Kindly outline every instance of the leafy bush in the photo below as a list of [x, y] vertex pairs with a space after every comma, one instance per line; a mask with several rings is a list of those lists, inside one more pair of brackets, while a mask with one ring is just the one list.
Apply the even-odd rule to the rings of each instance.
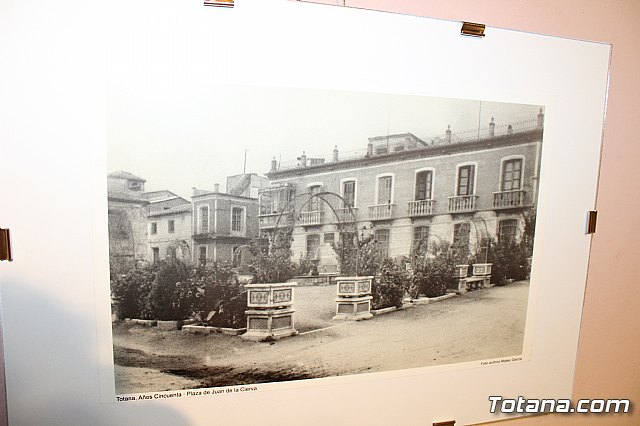
[[416, 293], [423, 294], [428, 297], [437, 297], [445, 294], [448, 288], [455, 288], [457, 279], [455, 277], [455, 266], [458, 261], [456, 254], [452, 248], [452, 245], [444, 241], [432, 243], [427, 250], [423, 250], [415, 255], [412, 260], [412, 284], [410, 287], [412, 297], [418, 297]]
[[245, 312], [247, 308], [246, 293], [237, 278], [235, 271], [228, 266], [217, 263], [198, 269], [193, 277], [189, 280], [198, 290], [200, 295], [199, 302], [193, 306], [194, 317], [202, 324], [224, 327], [238, 328], [243, 326], [245, 319]]
[[206, 324], [218, 327], [241, 328], [246, 327], [246, 316], [245, 312], [247, 309], [247, 292], [242, 292], [226, 300], [222, 300], [215, 315]]
[[381, 266], [385, 259], [380, 250], [378, 244], [373, 235], [366, 235], [362, 234], [360, 238], [356, 238], [356, 233], [352, 232], [342, 232], [338, 243], [332, 243], [332, 247], [338, 258], [342, 276], [353, 276], [357, 275], [362, 276], [376, 275], [380, 272]]
[[526, 278], [528, 271], [527, 252], [526, 247], [522, 244], [511, 241], [500, 242], [494, 246], [491, 261], [493, 263], [492, 270], [493, 281], [499, 284], [505, 283], [508, 279], [521, 280]]
[[243, 327], [245, 322], [246, 296], [242, 285], [238, 283], [236, 272], [230, 267], [216, 263], [191, 270], [180, 260], [168, 260], [154, 265], [132, 268], [123, 274], [115, 275], [111, 282], [113, 299], [117, 307], [118, 319], [133, 318], [168, 320], [182, 320], [192, 316], [201, 323], [223, 327]]
[[404, 265], [406, 263], [401, 259], [397, 260], [387, 259], [381, 264], [381, 272], [374, 280], [372, 288], [372, 297], [373, 295], [372, 306], [373, 309], [380, 309], [388, 307], [402, 307], [408, 280], [406, 269]]
[[170, 259], [161, 263], [149, 293], [149, 306], [154, 319], [163, 320], [181, 320], [186, 318], [191, 314], [191, 310], [196, 301], [198, 290], [189, 279], [190, 272], [188, 268], [182, 261], [175, 259]]
[[531, 255], [531, 247], [532, 239], [522, 239], [519, 243], [513, 239], [507, 239], [497, 242], [493, 238], [484, 236], [482, 241], [483, 247], [487, 248], [486, 259], [484, 256], [471, 258], [471, 263], [488, 263], [492, 263], [492, 277], [491, 281], [497, 284], [505, 284], [509, 279], [518, 280], [526, 279], [529, 271], [528, 259]]
[[112, 271], [111, 278], [111, 288], [112, 298], [116, 306], [116, 315], [118, 319], [122, 320], [126, 318], [134, 318], [151, 319], [152, 315], [149, 305], [149, 294], [155, 280], [157, 269], [154, 265], [132, 268], [123, 273], [116, 274]]
[[292, 234], [292, 227], [288, 227], [284, 229], [277, 229], [272, 236], [268, 250], [264, 250], [260, 247], [255, 245], [250, 248], [254, 257], [254, 261], [250, 268], [254, 276], [255, 283], [272, 283], [285, 282], [296, 275], [297, 269], [296, 264], [291, 260], [292, 254], [291, 250]]
[[312, 262], [309, 258], [305, 256], [301, 256], [300, 259], [295, 266], [296, 266], [296, 275], [299, 276], [319, 275], [317, 265]]

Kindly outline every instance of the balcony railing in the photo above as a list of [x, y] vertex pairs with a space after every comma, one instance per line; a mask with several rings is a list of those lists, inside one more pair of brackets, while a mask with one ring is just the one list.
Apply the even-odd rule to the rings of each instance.
[[368, 211], [369, 215], [369, 220], [384, 220], [391, 219], [393, 215], [394, 204], [383, 204], [377, 205], [369, 206]]
[[526, 192], [523, 190], [513, 190], [509, 191], [494, 192], [493, 207], [498, 209], [515, 208], [523, 207], [525, 204], [525, 198]]
[[300, 213], [300, 224], [305, 225], [319, 225], [324, 223], [324, 211], [316, 210], [317, 211], [303, 212]]
[[202, 230], [199, 230], [196, 234], [192, 235], [194, 240], [198, 240], [211, 239], [216, 237], [216, 233], [214, 232], [206, 232]]
[[[336, 212], [338, 220], [343, 223], [347, 223], [352, 222], [357, 220], [358, 208], [354, 207], [351, 207], [351, 209], [347, 208], [342, 208], [336, 209]], [[353, 217], [352, 215], [350, 211], [350, 209], [353, 213]]]
[[407, 208], [407, 214], [410, 216], [427, 216], [432, 215], [434, 210], [435, 204], [435, 200], [419, 200], [415, 201], [409, 201]]
[[[258, 216], [260, 229], [268, 229], [275, 228], [277, 222], [280, 215], [280, 213], [277, 213], [273, 214], [266, 214], [260, 215]], [[284, 218], [280, 221], [284, 224]]]
[[469, 195], [467, 196], [458, 196], [448, 197], [449, 201], [448, 209], [449, 213], [457, 213], [475, 211], [477, 202], [478, 196], [474, 195]]

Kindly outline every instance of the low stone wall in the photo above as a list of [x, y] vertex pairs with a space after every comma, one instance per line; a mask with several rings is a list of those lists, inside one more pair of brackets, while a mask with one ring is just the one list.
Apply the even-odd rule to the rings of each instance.
[[245, 333], [247, 329], [245, 328], [241, 328], [237, 329], [221, 327], [204, 326], [196, 325], [186, 325], [182, 327], [182, 331], [192, 334], [204, 334], [219, 333], [227, 335], [234, 336], [240, 335]]
[[151, 327], [157, 325], [157, 321], [155, 320], [154, 320], [132, 319], [128, 318], [124, 320], [126, 321], [125, 322], [129, 323], [142, 325]]
[[151, 327], [156, 327], [163, 330], [179, 330], [185, 325], [189, 325], [195, 323], [195, 320], [191, 319], [183, 320], [172, 320], [168, 321], [156, 320], [132, 319], [127, 318], [124, 322], [135, 324]]
[[405, 299], [405, 302], [401, 308], [393, 307], [384, 308], [370, 311], [375, 316], [392, 312], [397, 310], [401, 310], [414, 307], [414, 306], [423, 305], [440, 301], [448, 299], [456, 296], [456, 293], [448, 293], [441, 296], [431, 298], [425, 297], [421, 297], [417, 299]]

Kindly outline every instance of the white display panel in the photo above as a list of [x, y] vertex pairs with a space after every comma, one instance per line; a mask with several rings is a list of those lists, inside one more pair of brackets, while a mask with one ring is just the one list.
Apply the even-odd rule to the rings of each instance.
[[[37, 40], [22, 37], [19, 18], [6, 27], [16, 41], [5, 57], [9, 78], [2, 83], [12, 102], [2, 101], [2, 114], [10, 119], [3, 127], [3, 144], [8, 143], [9, 161], [2, 170], [2, 180], [15, 183], [3, 189], [3, 225], [13, 229], [15, 262], [2, 267], [3, 321], [10, 421], [17, 423], [43, 423], [49, 421], [113, 423], [151, 421], [178, 424], [208, 423], [213, 416], [230, 421], [278, 421], [264, 417], [264, 413], [288, 400], [287, 418], [294, 421], [354, 419], [359, 420], [456, 420], [463, 424], [494, 419], [489, 412], [488, 396], [570, 397], [590, 239], [584, 235], [585, 214], [594, 202], [604, 111], [610, 46], [488, 28], [484, 40], [460, 37], [458, 23], [281, 1], [239, 3], [234, 9], [203, 8], [201, 4], [146, 3], [108, 6], [110, 20], [94, 29], [100, 11], [78, 9], [87, 15], [78, 25], [97, 37], [78, 38], [76, 32], [39, 28]], [[164, 112], [178, 110], [175, 105], [206, 105], [211, 83], [320, 89], [440, 97], [545, 105], [545, 131], [533, 276], [538, 283], [526, 322], [531, 322], [530, 361], [496, 366], [404, 372], [260, 386], [260, 392], [113, 404], [100, 402], [110, 391], [110, 331], [103, 326], [109, 322], [108, 283], [105, 177], [107, 170], [106, 148], [110, 130], [104, 118], [114, 104], [113, 89], [105, 90], [106, 81], [117, 86], [119, 76], [130, 76], [133, 69], [138, 87], [131, 97], [167, 105]], [[20, 14], [20, 5], [12, 17], [49, 21], [42, 10]], [[373, 409], [342, 414], [353, 405], [384, 407], [383, 413]], [[62, 9], [51, 13], [64, 23], [67, 18]], [[199, 119], [192, 116], [186, 125], [197, 126]], [[102, 54], [108, 50], [105, 72]], [[419, 414], [406, 407], [420, 407]]]

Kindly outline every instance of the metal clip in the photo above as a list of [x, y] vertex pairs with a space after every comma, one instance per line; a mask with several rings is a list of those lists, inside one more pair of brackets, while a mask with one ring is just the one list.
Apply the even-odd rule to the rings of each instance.
[[0, 261], [6, 260], [8, 261], [12, 261], [11, 247], [10, 238], [10, 233], [9, 229], [0, 229]]
[[230, 8], [234, 7], [234, 0], [204, 0], [204, 6], [226, 7]]
[[485, 24], [474, 23], [468, 22], [462, 22], [461, 35], [476, 37], [484, 37], [485, 28]]
[[586, 234], [591, 234], [595, 233], [596, 229], [597, 215], [597, 211], [588, 211], [587, 215], [587, 219]]

